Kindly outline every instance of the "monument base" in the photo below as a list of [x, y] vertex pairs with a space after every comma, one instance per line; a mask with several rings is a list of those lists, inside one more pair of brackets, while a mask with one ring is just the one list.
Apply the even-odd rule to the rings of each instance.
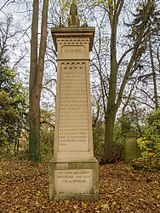
[[98, 163], [97, 161], [94, 157], [93, 159], [77, 161], [69, 161], [71, 162], [63, 161], [54, 161], [54, 160], [49, 162], [49, 199], [52, 200], [69, 200], [73, 199], [78, 200], [98, 200], [99, 198], [99, 188], [98, 186], [99, 182], [98, 167]]

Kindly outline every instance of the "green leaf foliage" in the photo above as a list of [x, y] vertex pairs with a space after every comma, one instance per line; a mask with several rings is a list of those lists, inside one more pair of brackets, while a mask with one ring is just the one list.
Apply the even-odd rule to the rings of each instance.
[[54, 124], [55, 116], [53, 112], [45, 110], [41, 110], [41, 140], [40, 144], [41, 154], [42, 161], [46, 161], [50, 160], [53, 156], [54, 137], [55, 128]]
[[0, 114], [0, 146], [5, 145], [8, 143], [14, 143], [20, 136], [20, 135], [24, 128], [24, 124], [26, 123], [26, 107], [27, 109], [26, 100], [26, 94], [22, 84], [16, 81], [16, 76], [14, 71], [9, 69], [7, 66], [0, 62]]
[[123, 158], [124, 142], [125, 138], [124, 137], [124, 133], [122, 128], [122, 124], [120, 119], [118, 119], [115, 124], [114, 127], [114, 133], [113, 131], [114, 135], [114, 154], [115, 160], [121, 160]]
[[148, 161], [150, 165], [148, 166], [153, 167], [155, 167], [160, 168], [160, 108], [155, 110], [149, 114], [146, 120], [145, 128], [144, 129], [143, 136], [137, 140], [138, 146], [139, 147], [142, 160]]
[[94, 151], [95, 157], [99, 160], [101, 160], [103, 154], [104, 144], [104, 123], [101, 121], [97, 121], [96, 125], [93, 128], [93, 137]]
[[134, 18], [134, 20], [132, 24], [131, 23], [132, 29], [132, 33], [131, 31], [130, 37], [131, 37], [136, 41], [141, 30], [142, 28], [143, 30], [143, 35], [144, 41], [151, 33], [155, 33], [158, 30], [160, 26], [159, 21], [160, 21], [158, 4], [157, 5], [155, 0], [148, 0], [146, 1], [142, 1], [139, 5], [135, 14], [133, 14]]

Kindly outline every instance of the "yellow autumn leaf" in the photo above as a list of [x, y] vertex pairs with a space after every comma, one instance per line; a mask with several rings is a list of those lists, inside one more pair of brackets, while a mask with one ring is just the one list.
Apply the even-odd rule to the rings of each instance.
[[109, 204], [107, 202], [106, 204], [102, 204], [101, 206], [104, 210], [105, 209], [109, 210]]
[[70, 200], [65, 200], [65, 204], [68, 205], [69, 201]]

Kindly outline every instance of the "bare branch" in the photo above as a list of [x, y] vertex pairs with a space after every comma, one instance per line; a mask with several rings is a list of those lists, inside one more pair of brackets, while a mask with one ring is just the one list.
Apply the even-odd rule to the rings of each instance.
[[20, 63], [25, 56], [26, 55], [22, 55], [19, 59], [20, 60], [16, 61], [12, 67], [13, 71], [14, 70], [16, 66]]
[[119, 60], [118, 64], [118, 68], [119, 67], [123, 60], [126, 56], [127, 54], [131, 52], [134, 48], [135, 47], [133, 47], [129, 49], [124, 52], [124, 53]]
[[154, 101], [154, 99], [147, 93], [149, 92], [144, 91], [146, 90], [140, 89], [140, 91], [144, 93], [153, 103]]
[[8, 6], [10, 4], [15, 3], [15, 0], [9, 1], [11, 0], [7, 0], [2, 6], [0, 9], [0, 11], [7, 5]]
[[56, 97], [56, 96], [53, 91], [48, 88], [44, 86], [41, 88], [44, 89], [50, 92], [54, 97], [55, 99]]
[[48, 81], [47, 81], [45, 85], [48, 85], [51, 81], [52, 83], [52, 81], [56, 83], [58, 81], [54, 78], [52, 79], [51, 79]]

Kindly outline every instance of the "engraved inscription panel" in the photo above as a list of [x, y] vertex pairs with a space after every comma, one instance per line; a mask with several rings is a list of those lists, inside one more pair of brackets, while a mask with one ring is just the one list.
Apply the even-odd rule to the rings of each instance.
[[86, 53], [85, 48], [85, 47], [81, 45], [77, 46], [71, 45], [65, 45], [61, 47], [60, 52], [59, 58], [68, 59], [81, 59], [85, 58]]
[[73, 62], [74, 63], [62, 64], [60, 73], [61, 77], [60, 95], [59, 118], [59, 130], [58, 134], [59, 146], [59, 151], [67, 152], [68, 151], [77, 151], [79, 152], [84, 151], [88, 151], [89, 147], [88, 137], [89, 133], [89, 121], [87, 91], [86, 74], [85, 63], [81, 63]]
[[55, 173], [55, 179], [56, 193], [59, 194], [84, 193], [90, 193], [92, 188], [93, 181], [92, 179], [93, 173], [92, 169], [82, 169], [76, 170], [76, 169], [74, 170], [56, 170]]

